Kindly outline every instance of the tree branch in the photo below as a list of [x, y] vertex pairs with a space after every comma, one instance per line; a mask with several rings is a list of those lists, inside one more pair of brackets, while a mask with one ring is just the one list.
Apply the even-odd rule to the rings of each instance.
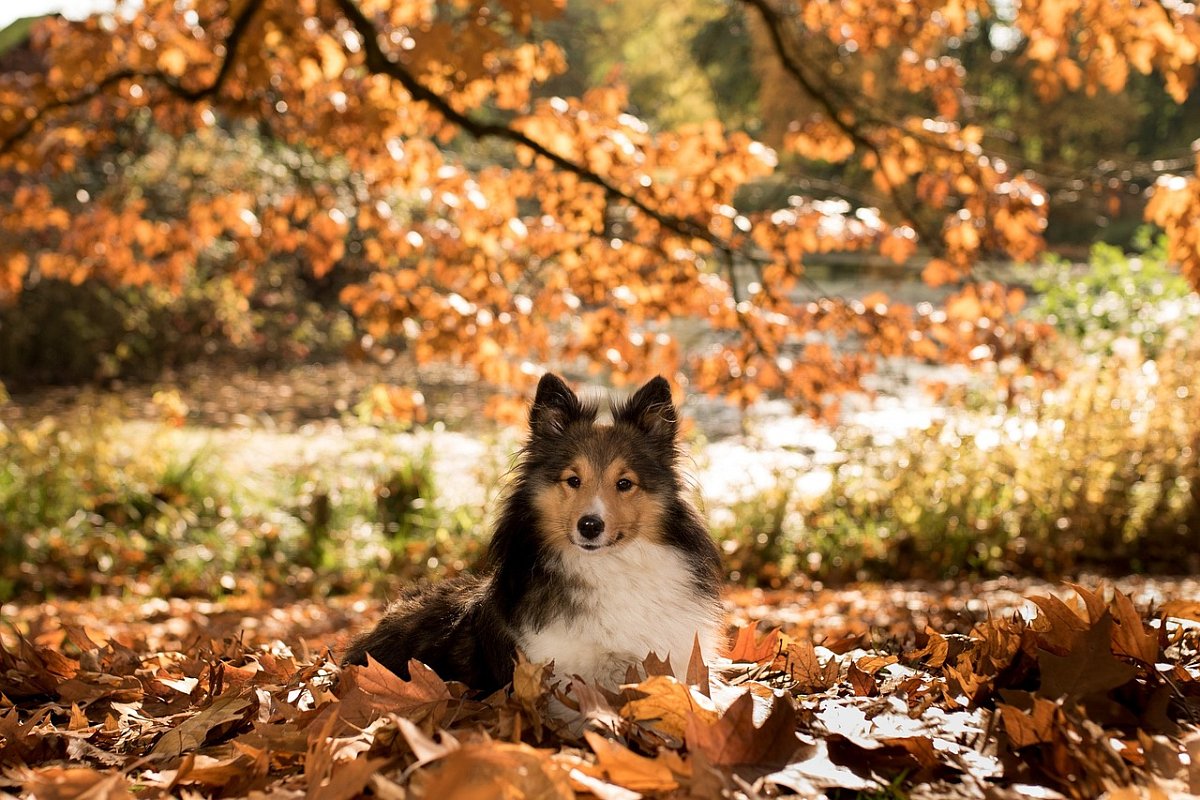
[[[847, 120], [839, 107], [834, 102], [805, 72], [789, 50], [782, 33], [782, 21], [777, 12], [764, 0], [741, 0], [744, 4], [754, 8], [762, 20], [770, 37], [776, 56], [785, 70], [808, 96], [820, 106], [831, 123], [838, 127], [858, 147], [873, 153], [882, 171], [883, 155], [878, 145], [874, 142], [855, 124]], [[940, 250], [942, 242], [936, 232], [928, 229], [918, 218], [915, 207], [900, 193], [899, 188], [884, 176], [887, 194], [898, 210], [905, 215], [921, 237], [933, 250]]]
[[246, 4], [235, 18], [233, 27], [224, 43], [225, 52], [216, 76], [210, 84], [196, 88], [189, 88], [180, 83], [177, 79], [158, 70], [135, 69], [127, 68], [114, 71], [83, 91], [70, 96], [53, 100], [36, 108], [17, 129], [0, 140], [0, 156], [10, 152], [16, 144], [31, 133], [44, 118], [57, 110], [81, 105], [98, 96], [109, 87], [130, 80], [142, 80], [160, 82], [173, 94], [189, 102], [196, 102], [217, 94], [222, 87], [232, 71], [238, 50], [254, 15], [262, 5], [263, 0], [247, 0]]
[[728, 249], [729, 245], [706, 228], [690, 220], [669, 214], [652, 207], [639, 197], [627, 192], [597, 173], [555, 152], [523, 133], [505, 125], [484, 122], [454, 107], [446, 99], [423, 84], [399, 62], [382, 48], [379, 29], [352, 0], [336, 0], [337, 5], [364, 40], [367, 68], [373, 73], [385, 75], [399, 82], [412, 98], [427, 104], [447, 120], [477, 139], [491, 138], [504, 140], [525, 148], [548, 160], [560, 169], [604, 190], [609, 197], [620, 198], [665, 228], [684, 236], [703, 240], [718, 249]]

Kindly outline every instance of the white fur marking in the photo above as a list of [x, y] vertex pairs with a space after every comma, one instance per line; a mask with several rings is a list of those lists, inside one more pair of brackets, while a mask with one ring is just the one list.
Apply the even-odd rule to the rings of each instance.
[[606, 521], [606, 507], [601, 497], [598, 493], [593, 498], [587, 509], [585, 509], [584, 514], [590, 514], [598, 516]]
[[585, 585], [576, 597], [582, 607], [577, 615], [554, 619], [540, 630], [527, 629], [518, 632], [518, 644], [529, 659], [535, 662], [554, 661], [556, 674], [563, 677], [573, 675], [614, 686], [623, 682], [627, 665], [638, 664], [652, 651], [661, 658], [669, 656], [672, 670], [680, 679], [685, 675], [695, 639], [698, 635], [703, 656], [707, 661], [719, 653], [722, 646], [720, 602], [697, 592], [684, 556], [673, 547], [639, 540], [589, 553], [572, 548], [563, 552], [563, 566], [567, 573]]

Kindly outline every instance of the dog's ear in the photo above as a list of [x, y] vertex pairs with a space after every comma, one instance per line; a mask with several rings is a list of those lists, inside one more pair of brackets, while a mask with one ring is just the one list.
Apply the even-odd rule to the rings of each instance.
[[539, 381], [529, 418], [530, 431], [536, 436], [546, 436], [561, 433], [570, 422], [580, 419], [585, 415], [584, 407], [578, 397], [565, 383], [562, 379], [552, 373], [545, 373]]
[[663, 377], [657, 376], [640, 388], [623, 404], [614, 411], [614, 421], [630, 424], [655, 438], [669, 443], [674, 441], [678, 428], [678, 415], [673, 401], [669, 384]]

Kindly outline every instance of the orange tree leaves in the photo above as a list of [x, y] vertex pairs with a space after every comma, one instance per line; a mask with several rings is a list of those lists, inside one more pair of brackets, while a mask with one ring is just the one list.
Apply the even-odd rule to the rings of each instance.
[[[486, 382], [525, 391], [539, 362], [583, 360], [620, 382], [688, 366], [695, 386], [745, 403], [775, 391], [810, 409], [830, 408], [835, 392], [858, 385], [878, 355], [971, 361], [1012, 356], [1034, 362], [1033, 345], [1045, 332], [1012, 321], [1013, 305], [990, 288], [975, 289], [979, 315], [816, 297], [803, 263], [814, 252], [869, 250], [901, 262], [925, 247], [929, 283], [960, 282], [982, 254], [1029, 258], [1040, 249], [1048, 199], [1034, 178], [984, 150], [984, 133], [965, 111], [962, 68], [945, 46], [993, 9], [975, 0], [806, 4], [796, 11], [761, 0], [743, 2], [787, 81], [810, 102], [785, 146], [812, 159], [854, 160], [872, 179], [880, 210], [799, 196], [778, 209], [742, 210], [742, 189], [775, 175], [776, 155], [762, 144], [713, 122], [658, 132], [631, 115], [620, 87], [596, 88], [577, 98], [538, 96], [538, 84], [567, 68], [559, 45], [537, 40], [538, 22], [560, 12], [557, 0], [469, 0], [446, 4], [368, 0], [238, 0], [201, 4], [147, 0], [132, 14], [39, 22], [29, 43], [30, 63], [0, 74], [0, 188], [13, 197], [11, 212], [0, 216], [0, 303], [42, 278], [179, 287], [220, 275], [249, 295], [277, 261], [334, 286], [374, 341], [403, 341], [420, 362], [449, 359], [473, 367]], [[1200, 37], [1195, 20], [1169, 4], [1124, 5], [1080, 1], [1022, 4], [1011, 24], [1026, 40], [1025, 58], [1047, 96], [1073, 85], [1116, 92], [1129, 70], [1158, 72], [1181, 102], [1192, 86]], [[289, 155], [261, 165], [196, 164], [193, 171], [226, 181], [194, 181], [158, 164], [163, 151], [188, 164], [228, 130]], [[1161, 188], [1149, 212], [1171, 234], [1175, 255], [1195, 281], [1193, 203], [1172, 184]], [[702, 318], [719, 333], [715, 345], [686, 353], [677, 339], [683, 318]], [[929, 113], [891, 113], [883, 100], [893, 88], [925, 99]], [[841, 84], [812, 56], [830, 48], [836, 59], [857, 52]], [[106, 164], [107, 176], [80, 184], [81, 164]]]

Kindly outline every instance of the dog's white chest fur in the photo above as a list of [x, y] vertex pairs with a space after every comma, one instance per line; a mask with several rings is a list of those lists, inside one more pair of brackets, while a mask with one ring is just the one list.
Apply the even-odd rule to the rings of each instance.
[[562, 677], [574, 675], [611, 685], [623, 682], [628, 664], [639, 664], [651, 651], [661, 658], [669, 657], [674, 674], [684, 678], [696, 636], [706, 661], [722, 650], [719, 602], [696, 591], [693, 577], [682, 554], [672, 547], [639, 540], [600, 552], [569, 551], [563, 554], [563, 569], [582, 586], [575, 595], [579, 612], [562, 614], [539, 629], [518, 631], [518, 645], [532, 662], [555, 661], [555, 673]]

